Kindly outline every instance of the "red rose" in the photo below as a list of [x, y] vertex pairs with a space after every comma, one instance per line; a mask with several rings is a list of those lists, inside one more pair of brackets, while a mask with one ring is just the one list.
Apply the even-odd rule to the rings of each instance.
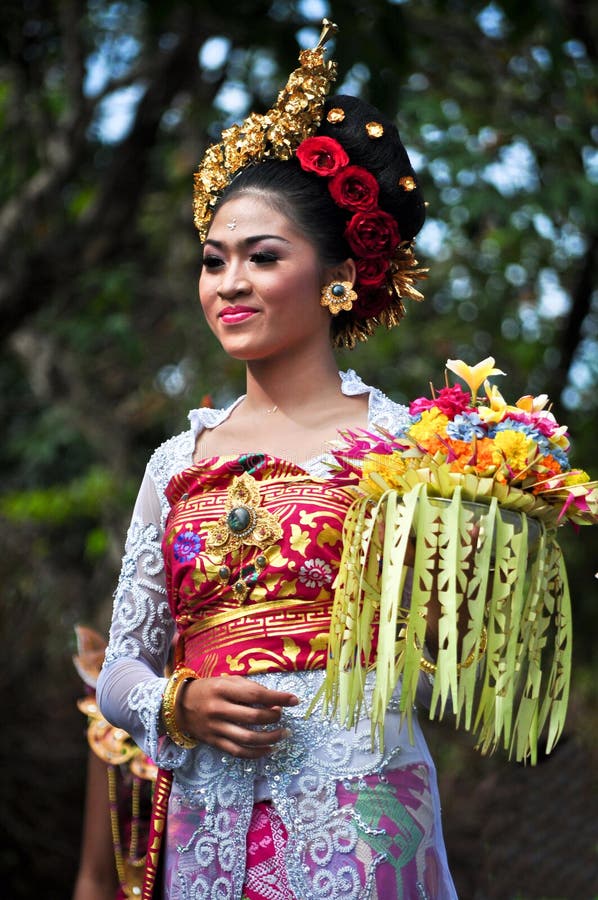
[[385, 285], [380, 287], [366, 288], [359, 290], [358, 301], [353, 305], [352, 314], [356, 319], [363, 319], [376, 316], [384, 309], [386, 308], [391, 300], [391, 295]]
[[348, 165], [349, 157], [343, 148], [336, 140], [326, 137], [310, 137], [302, 141], [296, 151], [296, 155], [302, 168], [306, 171], [315, 173], [321, 176], [333, 176], [341, 169]]
[[389, 259], [378, 256], [370, 258], [359, 258], [356, 260], [357, 280], [359, 287], [377, 287], [382, 284], [389, 267]]
[[390, 256], [400, 241], [400, 236], [396, 222], [393, 217], [379, 209], [368, 212], [356, 212], [348, 224], [345, 231], [345, 237], [356, 256], [370, 258], [378, 256]]
[[372, 210], [377, 206], [379, 190], [378, 183], [372, 174], [362, 167], [350, 165], [343, 169], [330, 180], [329, 189], [332, 197], [337, 205], [353, 210], [364, 211]]

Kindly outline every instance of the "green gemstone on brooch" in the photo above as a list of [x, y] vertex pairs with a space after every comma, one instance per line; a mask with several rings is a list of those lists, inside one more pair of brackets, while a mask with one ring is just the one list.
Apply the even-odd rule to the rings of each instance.
[[240, 506], [232, 509], [228, 514], [226, 519], [228, 527], [233, 534], [241, 534], [247, 530], [251, 522], [251, 516], [248, 508]]
[[242, 603], [246, 598], [249, 593], [250, 589], [248, 585], [244, 581], [240, 580], [234, 584], [233, 589], [234, 594], [237, 600]]
[[266, 556], [259, 554], [261, 555], [258, 555], [255, 561], [256, 568], [260, 570], [266, 567], [267, 563], [267, 559]]
[[228, 566], [223, 565], [219, 569], [218, 573], [219, 577], [222, 581], [227, 581], [230, 577], [231, 572]]

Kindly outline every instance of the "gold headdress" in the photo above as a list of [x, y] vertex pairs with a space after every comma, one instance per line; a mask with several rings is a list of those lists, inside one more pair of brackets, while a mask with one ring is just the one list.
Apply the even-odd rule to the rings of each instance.
[[[326, 179], [332, 199], [348, 215], [344, 236], [357, 265], [356, 302], [332, 310], [331, 340], [334, 346], [351, 348], [359, 341], [366, 340], [380, 324], [389, 328], [397, 324], [405, 313], [402, 298], [423, 299], [414, 284], [426, 276], [427, 270], [419, 268], [413, 252], [413, 236], [423, 224], [424, 206], [419, 187], [397, 130], [393, 124], [384, 125], [377, 119], [378, 111], [356, 98], [336, 96], [328, 104], [326, 98], [336, 74], [336, 63], [324, 59], [324, 45], [339, 28], [325, 18], [316, 48], [299, 53], [300, 67], [293, 71], [273, 107], [265, 115], [251, 114], [239, 125], [233, 125], [222, 133], [221, 141], [208, 148], [194, 177], [194, 220], [201, 240], [205, 241], [218, 202], [236, 174], [248, 166], [268, 159], [287, 160], [295, 156], [302, 169]], [[385, 184], [384, 208], [378, 205], [378, 196], [382, 189], [373, 160], [372, 143], [381, 144], [388, 140], [384, 159], [393, 158], [393, 185]], [[351, 159], [343, 147], [341, 133], [347, 125], [362, 129], [365, 139], [359, 163], [357, 146], [352, 142]]]
[[299, 57], [300, 67], [292, 72], [285, 87], [279, 94], [275, 106], [264, 115], [252, 114], [239, 125], [234, 125], [224, 131], [220, 142], [209, 147], [194, 177], [194, 221], [202, 241], [205, 240], [215, 206], [221, 194], [237, 172], [249, 164], [269, 158], [288, 159], [303, 140], [315, 132], [320, 122], [325, 98], [336, 75], [336, 63], [324, 60], [324, 45], [339, 28], [325, 18], [320, 38], [314, 49], [302, 51]]

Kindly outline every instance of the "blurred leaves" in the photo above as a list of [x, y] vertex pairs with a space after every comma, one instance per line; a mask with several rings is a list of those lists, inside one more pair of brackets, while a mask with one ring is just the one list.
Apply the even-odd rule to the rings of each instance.
[[[208, 392], [219, 406], [243, 390], [243, 369], [223, 356], [201, 321], [197, 292], [199, 245], [191, 220], [191, 175], [207, 142], [248, 108], [264, 109], [296, 62], [299, 43], [317, 37], [322, 14], [338, 21], [339, 89], [357, 92], [396, 117], [429, 202], [428, 221], [418, 243], [418, 258], [431, 269], [423, 304], [411, 304], [403, 325], [338, 358], [400, 401], [424, 393], [429, 381], [440, 383], [447, 357], [474, 362], [490, 354], [508, 374], [511, 394], [550, 392], [558, 419], [571, 427], [575, 462], [596, 476], [595, 447], [598, 407], [598, 217], [597, 6], [565, 0], [490, 3], [455, 0], [343, 0], [243, 0], [232, 8], [205, 1], [7, 0], [0, 8], [0, 331], [4, 343], [0, 364], [0, 419], [2, 423], [0, 516], [5, 534], [2, 654], [12, 659], [17, 615], [25, 676], [41, 637], [50, 659], [65, 659], [72, 626], [81, 617], [105, 630], [132, 498], [150, 452], [167, 436], [186, 427], [186, 412]], [[598, 626], [595, 573], [598, 541], [592, 530], [563, 536], [575, 608], [577, 671], [595, 671], [592, 640]], [[63, 898], [69, 865], [44, 880]], [[42, 711], [50, 692], [40, 686], [37, 711], [48, 737], [53, 729]]]

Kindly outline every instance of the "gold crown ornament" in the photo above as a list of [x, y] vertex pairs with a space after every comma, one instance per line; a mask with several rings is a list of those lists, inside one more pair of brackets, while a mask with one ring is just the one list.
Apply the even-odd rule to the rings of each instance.
[[238, 171], [250, 164], [270, 158], [285, 160], [289, 158], [304, 139], [314, 134], [320, 124], [324, 102], [337, 73], [336, 62], [324, 60], [325, 43], [338, 31], [338, 26], [324, 18], [321, 35], [315, 48], [302, 51], [299, 56], [300, 67], [292, 72], [285, 87], [281, 90], [274, 106], [264, 115], [252, 113], [239, 125], [234, 125], [223, 131], [221, 141], [207, 149], [194, 178], [194, 221], [201, 240], [205, 241], [215, 207], [222, 193]]

